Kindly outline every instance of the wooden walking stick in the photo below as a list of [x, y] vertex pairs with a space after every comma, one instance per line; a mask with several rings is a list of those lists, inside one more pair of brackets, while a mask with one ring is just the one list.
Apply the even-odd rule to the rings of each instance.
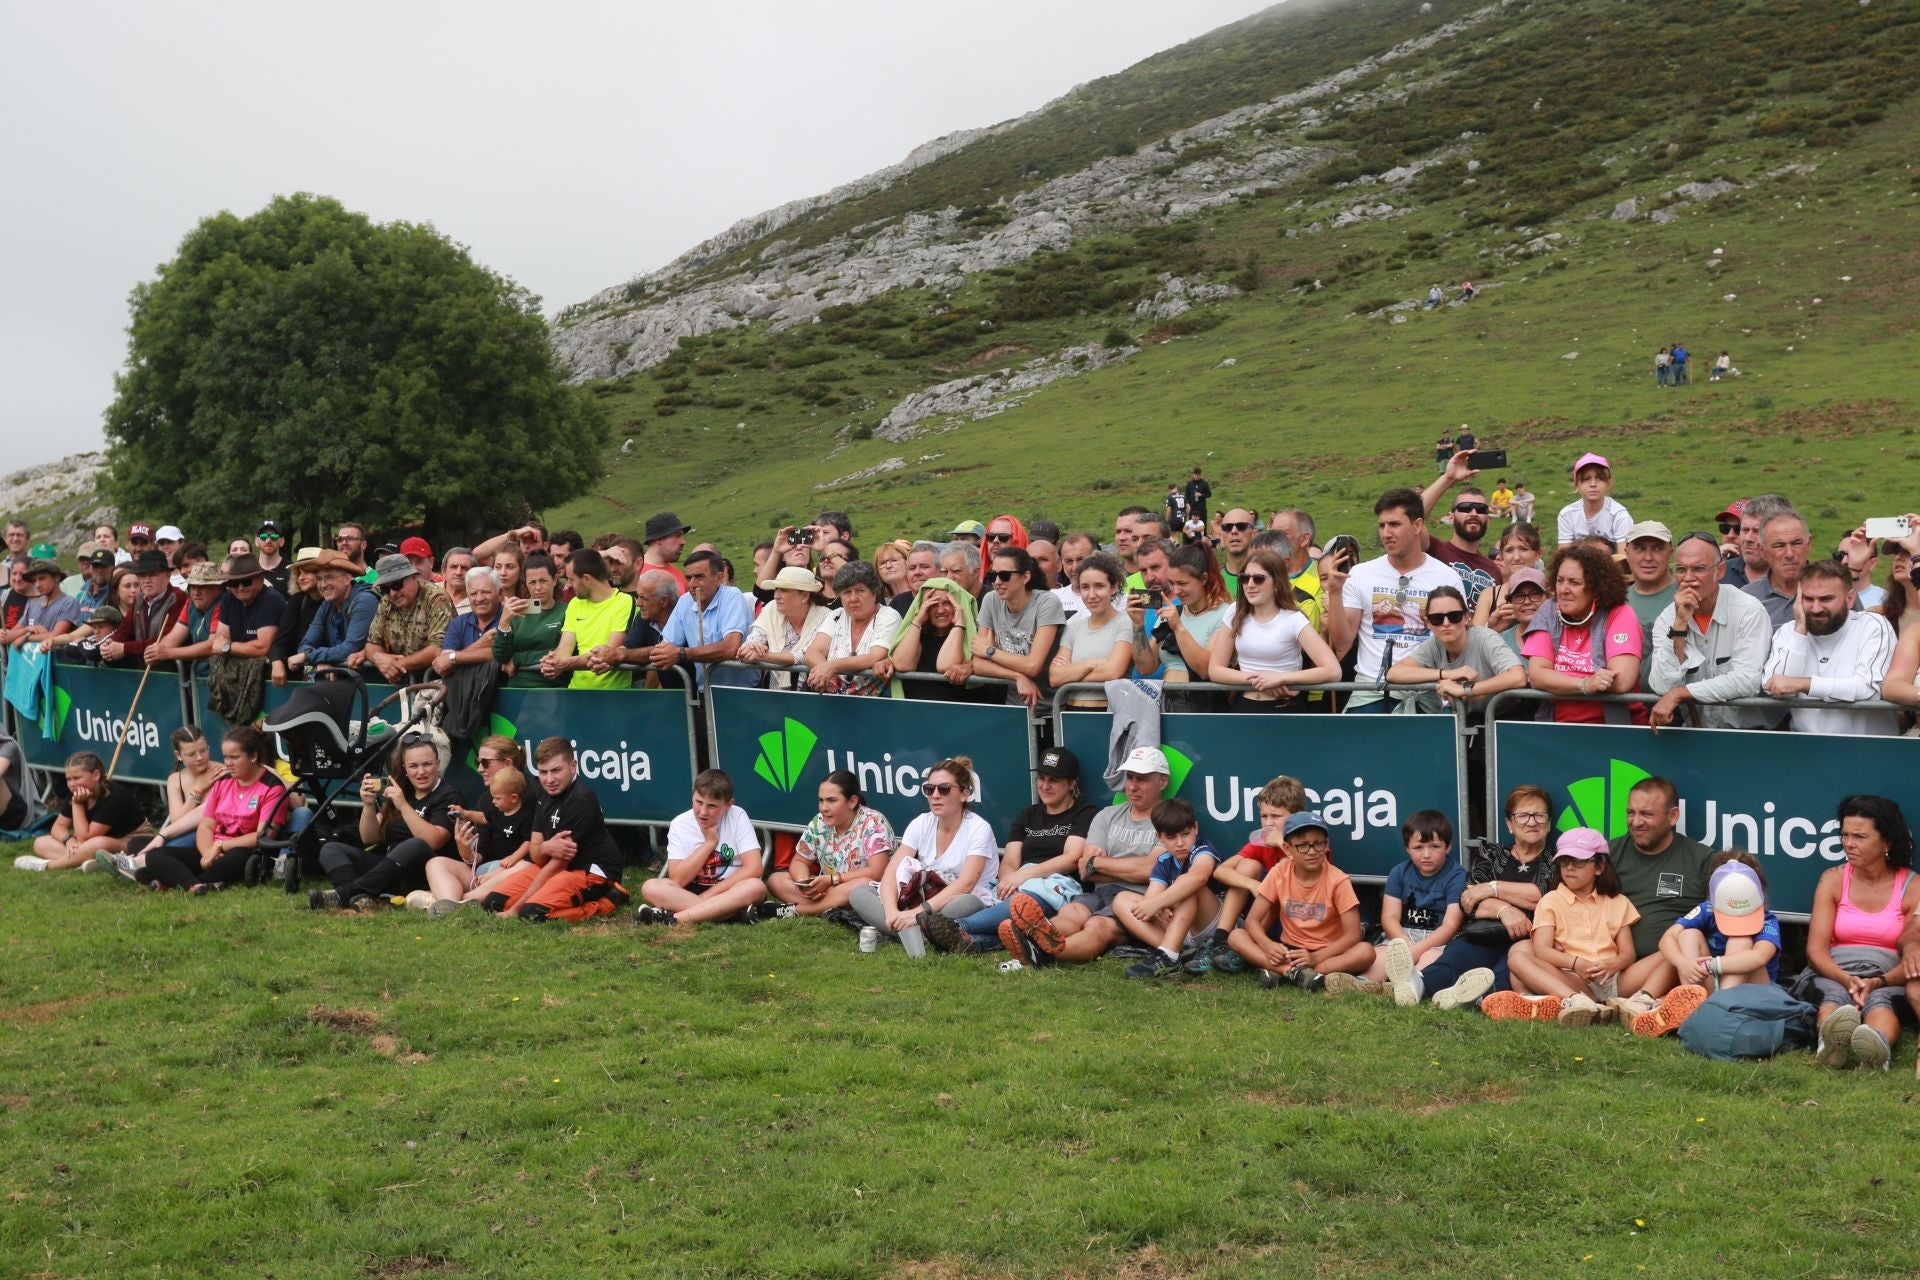
[[133, 719], [148, 679], [153, 669], [153, 664], [146, 663], [134, 697], [123, 721], [121, 732], [105, 772], [105, 780], [111, 779], [128, 735], [132, 731]]

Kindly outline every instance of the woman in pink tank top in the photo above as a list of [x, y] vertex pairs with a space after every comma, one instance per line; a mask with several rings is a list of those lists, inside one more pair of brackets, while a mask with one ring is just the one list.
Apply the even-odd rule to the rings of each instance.
[[1820, 1035], [1815, 1054], [1824, 1065], [1840, 1067], [1854, 1063], [1886, 1070], [1899, 1032], [1901, 1011], [1913, 1015], [1913, 998], [1920, 995], [1920, 969], [1910, 972], [1899, 951], [1903, 934], [1920, 914], [1920, 881], [1913, 876], [1915, 841], [1899, 806], [1881, 796], [1849, 796], [1837, 808], [1845, 862], [1823, 874], [1817, 888], [1809, 930], [1807, 955], [1811, 979], [1819, 994]]

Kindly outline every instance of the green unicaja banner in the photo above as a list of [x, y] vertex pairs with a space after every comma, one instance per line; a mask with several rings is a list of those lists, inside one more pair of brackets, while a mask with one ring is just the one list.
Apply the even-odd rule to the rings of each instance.
[[[608, 821], [618, 823], [666, 823], [689, 805], [695, 771], [687, 697], [683, 690], [557, 690], [499, 689], [486, 734], [499, 734], [515, 739], [531, 765], [535, 745], [548, 736], [566, 737], [574, 746], [581, 777], [594, 791]], [[473, 743], [456, 743], [456, 782], [467, 795], [479, 795], [479, 783], [472, 773]], [[529, 775], [530, 789], [538, 790], [537, 779]]]
[[113, 776], [131, 782], [161, 784], [175, 766], [170, 736], [185, 724], [181, 678], [171, 663], [154, 670], [141, 691], [141, 669], [54, 664], [53, 669], [53, 735], [49, 739], [26, 716], [16, 716], [18, 739], [31, 766], [58, 771], [73, 752], [90, 751], [109, 762], [124, 730], [126, 740]]
[[1003, 840], [1010, 819], [1033, 800], [1027, 709], [1021, 706], [982, 706], [715, 686], [708, 691], [714, 728], [711, 751], [716, 765], [732, 777], [737, 802], [754, 821], [801, 828], [818, 813], [818, 785], [832, 770], [847, 769], [858, 777], [864, 800], [885, 814], [897, 832], [927, 808], [920, 789], [925, 773], [940, 759], [962, 755], [972, 758], [976, 773], [976, 807]]
[[[1440, 809], [1460, 832], [1455, 723], [1452, 716], [1171, 714], [1161, 717], [1162, 746], [1170, 767], [1168, 795], [1187, 800], [1197, 811], [1202, 833], [1224, 857], [1236, 853], [1259, 826], [1257, 795], [1269, 779], [1284, 774], [1298, 778], [1331, 828], [1335, 864], [1352, 875], [1380, 879], [1406, 857], [1399, 826], [1409, 814], [1424, 809]], [[1081, 762], [1083, 793], [1098, 803], [1112, 794], [1104, 781], [1112, 716], [1099, 712], [1067, 712], [1061, 717], [1063, 742]]]
[[1680, 831], [1714, 849], [1742, 849], [1758, 855], [1766, 871], [1770, 906], [1778, 913], [1810, 912], [1819, 875], [1843, 859], [1835, 810], [1838, 800], [1853, 793], [1875, 793], [1901, 800], [1905, 782], [1920, 763], [1920, 743], [1905, 738], [1861, 737], [1736, 730], [1682, 729], [1653, 732], [1638, 727], [1501, 722], [1496, 726], [1496, 783], [1501, 794], [1524, 782], [1542, 786], [1553, 798], [1556, 827], [1594, 827], [1613, 839], [1626, 835], [1626, 802], [1632, 787], [1650, 774], [1673, 781], [1680, 794]]

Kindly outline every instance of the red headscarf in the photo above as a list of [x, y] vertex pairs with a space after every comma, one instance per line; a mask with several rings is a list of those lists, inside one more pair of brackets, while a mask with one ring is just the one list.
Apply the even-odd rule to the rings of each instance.
[[1010, 524], [1012, 529], [1012, 540], [1006, 545], [1026, 550], [1029, 544], [1029, 536], [1027, 530], [1018, 518], [1011, 514], [1004, 514], [993, 517], [987, 524], [989, 531], [994, 523], [1005, 520]]

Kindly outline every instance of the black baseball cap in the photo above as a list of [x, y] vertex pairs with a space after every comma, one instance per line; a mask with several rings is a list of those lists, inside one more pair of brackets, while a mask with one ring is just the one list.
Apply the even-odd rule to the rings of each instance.
[[85, 563], [91, 567], [112, 567], [116, 562], [116, 558], [113, 552], [102, 549], [97, 549], [85, 558]]
[[1040, 776], [1058, 779], [1075, 780], [1080, 776], [1080, 765], [1075, 754], [1069, 749], [1062, 747], [1053, 747], [1041, 752], [1035, 772]]
[[271, 537], [284, 539], [284, 534], [277, 521], [270, 519], [263, 519], [260, 523], [256, 536], [261, 537]]

